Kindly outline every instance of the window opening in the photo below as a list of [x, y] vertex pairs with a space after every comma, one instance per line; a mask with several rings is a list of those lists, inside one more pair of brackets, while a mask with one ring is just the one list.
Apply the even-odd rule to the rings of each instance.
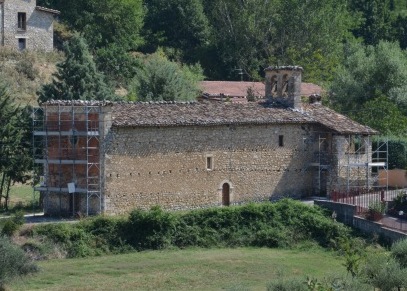
[[283, 135], [279, 135], [279, 146], [282, 147], [284, 146], [284, 136]]
[[207, 156], [206, 159], [206, 169], [209, 170], [213, 170], [213, 157], [211, 156]]
[[18, 29], [20, 30], [24, 30], [25, 32], [26, 28], [26, 13], [24, 12], [18, 12]]
[[18, 47], [20, 51], [25, 50], [26, 48], [26, 39], [22, 38], [19, 38], [18, 41]]

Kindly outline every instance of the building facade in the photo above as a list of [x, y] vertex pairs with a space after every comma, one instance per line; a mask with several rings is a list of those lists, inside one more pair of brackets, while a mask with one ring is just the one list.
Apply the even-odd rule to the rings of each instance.
[[45, 8], [36, 5], [36, 0], [0, 0], [0, 45], [14, 49], [23, 50], [25, 49], [43, 51], [53, 51], [53, 27], [54, 17], [59, 14], [59, 11]]
[[155, 205], [174, 210], [233, 205], [254, 201], [265, 201], [287, 197], [299, 197], [328, 194], [335, 190], [348, 190], [353, 185], [362, 186], [373, 185], [370, 166], [372, 162], [370, 136], [378, 133], [322, 105], [318, 96], [312, 96], [306, 104], [302, 102], [300, 90], [302, 67], [279, 67], [266, 69], [266, 101], [245, 104], [202, 102], [117, 103], [84, 101], [52, 101], [42, 104], [33, 138], [38, 140], [36, 162], [44, 165], [43, 182], [37, 189], [44, 196], [44, 208], [46, 214], [104, 213], [112, 215], [126, 213], [135, 208], [147, 209]]

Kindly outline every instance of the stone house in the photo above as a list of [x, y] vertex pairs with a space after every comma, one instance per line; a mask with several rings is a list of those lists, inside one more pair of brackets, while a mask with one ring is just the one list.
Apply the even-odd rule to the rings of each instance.
[[192, 209], [215, 206], [224, 206], [254, 201], [264, 201], [287, 197], [301, 197], [315, 195], [329, 195], [330, 191], [348, 188], [352, 185], [373, 186], [370, 136], [378, 133], [322, 105], [318, 95], [312, 95], [306, 103], [301, 100], [301, 81], [302, 67], [290, 67], [266, 68], [265, 102], [253, 102], [244, 104], [221, 102], [178, 102], [119, 103], [88, 101], [51, 101], [44, 103], [34, 116], [34, 148], [36, 163], [43, 164], [44, 171], [41, 184], [35, 189], [43, 194], [45, 214], [70, 215], [80, 212], [85, 214], [104, 213], [114, 215], [128, 212], [135, 208], [148, 209], [152, 206], [159, 205], [166, 209]]
[[42, 7], [36, 5], [36, 0], [0, 0], [0, 45], [21, 50], [25, 49], [43, 51], [53, 51], [53, 27], [54, 17], [61, 12], [54, 10]]

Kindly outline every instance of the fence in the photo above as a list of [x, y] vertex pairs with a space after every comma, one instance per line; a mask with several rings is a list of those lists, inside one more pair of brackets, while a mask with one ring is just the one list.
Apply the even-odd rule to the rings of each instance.
[[390, 190], [380, 189], [373, 191], [369, 191], [362, 189], [353, 189], [347, 192], [333, 191], [330, 196], [330, 200], [334, 202], [338, 202], [356, 206], [355, 214], [361, 216], [365, 215], [368, 211], [369, 207], [378, 202], [385, 204], [385, 215], [378, 221], [385, 226], [405, 232], [407, 232], [407, 212], [396, 210], [394, 207], [394, 199], [397, 197], [405, 197], [398, 200], [403, 199], [407, 207], [407, 189], [394, 189]]

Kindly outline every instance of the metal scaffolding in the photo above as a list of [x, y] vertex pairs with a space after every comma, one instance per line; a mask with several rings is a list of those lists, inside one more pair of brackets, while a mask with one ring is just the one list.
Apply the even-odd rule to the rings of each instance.
[[69, 106], [63, 105], [45, 106], [41, 108], [35, 108], [32, 115], [33, 119], [33, 149], [34, 161], [36, 165], [42, 165], [42, 169], [37, 170], [35, 181], [40, 181], [34, 188], [34, 193], [40, 193], [45, 211], [51, 209], [51, 204], [54, 209], [59, 207], [59, 215], [67, 215], [74, 216], [83, 214], [87, 215], [101, 213], [102, 209], [102, 195], [100, 134], [103, 130], [101, 122], [101, 106], [87, 104], [77, 105], [73, 104]]
[[315, 132], [312, 140], [314, 152], [310, 168], [314, 171], [313, 186], [313, 194], [319, 196], [329, 195], [333, 191], [339, 191], [348, 193], [354, 191], [360, 193], [378, 190], [388, 190], [388, 143], [387, 139], [380, 141], [372, 140], [371, 136], [349, 135], [340, 140], [334, 141], [335, 136], [328, 132]]
[[[375, 141], [369, 136], [348, 136], [346, 139], [345, 150], [345, 158], [339, 160], [338, 167], [339, 174], [345, 172], [346, 174], [345, 184], [339, 185], [338, 189], [344, 189], [348, 192], [352, 190], [356, 190], [359, 192], [366, 192], [378, 190], [388, 190], [388, 140]], [[379, 175], [381, 171], [383, 175]]]

